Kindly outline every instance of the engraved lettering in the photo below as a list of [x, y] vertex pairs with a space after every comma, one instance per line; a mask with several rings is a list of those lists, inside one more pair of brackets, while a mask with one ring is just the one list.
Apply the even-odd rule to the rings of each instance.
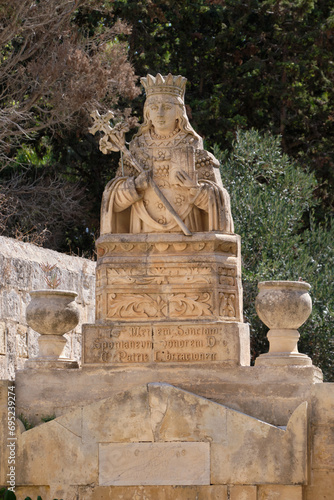
[[155, 354], [155, 361], [160, 362], [166, 362], [199, 361], [216, 361], [217, 357], [217, 353], [199, 352], [182, 352], [184, 353], [165, 351], [157, 351]]
[[169, 328], [158, 328], [158, 335], [170, 335], [171, 333]]
[[148, 354], [144, 353], [128, 353], [125, 351], [119, 351], [117, 355], [119, 363], [120, 362], [148, 362], [149, 360]]
[[213, 347], [215, 346], [216, 342], [216, 338], [213, 336], [209, 336], [211, 337], [207, 337], [207, 346], [212, 348]]
[[130, 330], [130, 335], [134, 337], [143, 337], [149, 334], [150, 333], [150, 329], [149, 328], [135, 327], [131, 327]]
[[183, 348], [188, 346], [189, 345], [189, 341], [187, 340], [166, 340], [168, 341], [163, 341], [163, 347], [168, 348], [174, 348], [172, 347], [179, 348]]
[[203, 342], [200, 340], [191, 340], [190, 342], [190, 346], [193, 347], [201, 347], [203, 346]]
[[164, 363], [168, 362], [173, 363], [210, 362], [228, 359], [229, 353], [229, 346], [224, 327], [216, 324], [176, 324], [171, 322], [170, 324], [153, 325], [149, 324], [139, 325], [135, 324], [117, 325], [106, 327], [101, 326], [86, 330], [87, 340], [85, 350], [85, 363], [121, 364], [126, 363], [144, 363], [155, 362]]

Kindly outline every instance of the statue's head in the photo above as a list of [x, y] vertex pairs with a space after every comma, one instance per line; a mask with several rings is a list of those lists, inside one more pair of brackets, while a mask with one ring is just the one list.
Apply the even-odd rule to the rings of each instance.
[[139, 130], [137, 136], [153, 128], [157, 134], [167, 136], [176, 129], [190, 133], [200, 139], [191, 126], [187, 116], [184, 102], [185, 88], [187, 79], [181, 75], [175, 76], [170, 74], [165, 77], [158, 73], [156, 77], [149, 75], [145, 78], [141, 78], [141, 82], [146, 92], [146, 99], [144, 107], [144, 120]]

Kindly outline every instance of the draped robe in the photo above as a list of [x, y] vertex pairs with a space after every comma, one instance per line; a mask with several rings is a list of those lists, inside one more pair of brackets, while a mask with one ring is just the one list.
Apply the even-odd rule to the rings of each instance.
[[[230, 200], [227, 191], [223, 188], [217, 161], [211, 154], [203, 150], [201, 143], [191, 134], [179, 131], [174, 137], [159, 140], [151, 138], [150, 131], [136, 137], [130, 142], [130, 151], [142, 167], [151, 173], [153, 179], [188, 228], [191, 232], [218, 231], [226, 233], [233, 233], [234, 229], [230, 208]], [[135, 177], [140, 174], [126, 161], [116, 172], [116, 178], [108, 183], [104, 191], [101, 210], [101, 234], [112, 233], [178, 233], [183, 231], [150, 184], [145, 191], [139, 192], [135, 186]], [[178, 184], [175, 178], [175, 172], [184, 170], [198, 187], [188, 187]]]

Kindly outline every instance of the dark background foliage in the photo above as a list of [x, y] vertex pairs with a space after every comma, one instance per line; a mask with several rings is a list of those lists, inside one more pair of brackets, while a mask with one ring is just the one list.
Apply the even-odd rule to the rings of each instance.
[[104, 186], [113, 175], [118, 163], [118, 154], [102, 155], [98, 149], [98, 138], [88, 133], [91, 112], [113, 110], [117, 120], [125, 118], [130, 124], [129, 141], [141, 116], [144, 99], [138, 76], [173, 73], [187, 77], [186, 106], [193, 127], [205, 138], [205, 146], [221, 159], [223, 181], [231, 194], [236, 230], [242, 237], [245, 316], [251, 322], [253, 359], [266, 348], [265, 330], [256, 316], [253, 305], [258, 281], [266, 279], [304, 279], [312, 284], [314, 311], [311, 319], [301, 330], [301, 350], [308, 353], [324, 371], [327, 380], [333, 380], [333, 349], [330, 342], [333, 318], [333, 233], [332, 224], [334, 197], [334, 0], [98, 0], [0, 1], [0, 97], [0, 234], [15, 237], [51, 248], [94, 258], [94, 242], [99, 234], [99, 211]]

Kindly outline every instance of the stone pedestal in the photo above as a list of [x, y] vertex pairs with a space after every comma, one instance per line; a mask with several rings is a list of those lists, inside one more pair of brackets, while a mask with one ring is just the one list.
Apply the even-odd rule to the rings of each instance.
[[298, 352], [297, 344], [300, 336], [299, 331], [292, 329], [286, 329], [282, 330], [278, 329], [272, 329], [268, 332], [267, 337], [270, 343], [270, 350], [268, 353], [262, 354], [256, 359], [255, 364], [258, 366], [262, 366], [280, 365], [282, 366], [291, 365], [312, 366], [312, 359], [305, 354]]
[[97, 242], [96, 325], [84, 325], [83, 365], [131, 363], [176, 363], [219, 362], [224, 364], [246, 366], [250, 364], [248, 325], [242, 322], [242, 298], [240, 240], [239, 236], [216, 233], [197, 233], [190, 237], [179, 234], [164, 234], [115, 235], [111, 234], [102, 236]]
[[258, 357], [255, 364], [261, 366], [272, 366], [277, 365], [281, 366], [293, 365], [308, 366], [312, 365], [312, 360], [306, 355], [298, 352], [298, 342], [300, 335], [297, 329], [306, 321], [312, 310], [312, 303], [309, 291], [311, 287], [308, 283], [301, 281], [268, 281], [258, 283], [259, 291], [255, 304], [257, 312], [260, 318], [270, 329], [267, 335], [270, 345], [269, 352]]

